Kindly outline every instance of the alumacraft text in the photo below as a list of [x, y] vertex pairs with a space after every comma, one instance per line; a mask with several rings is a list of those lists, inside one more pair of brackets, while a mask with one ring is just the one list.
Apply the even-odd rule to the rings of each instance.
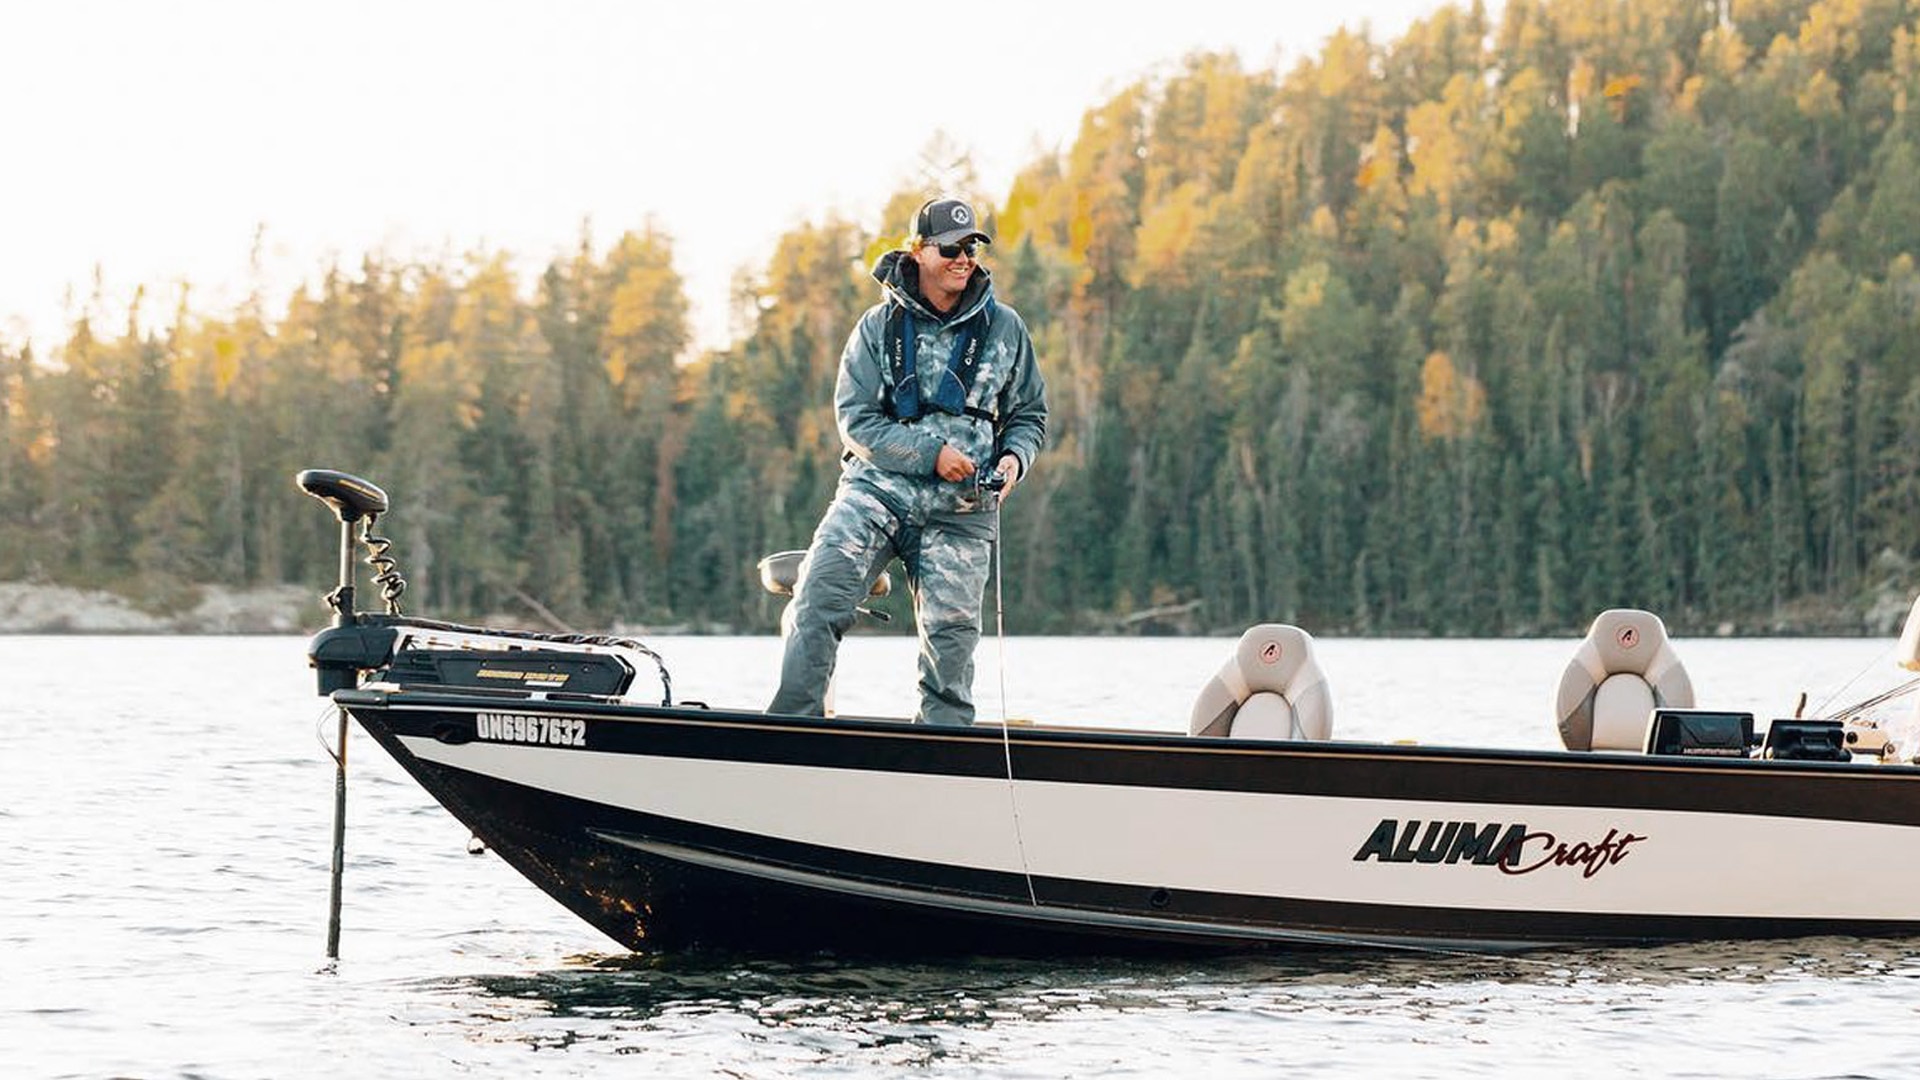
[[1526, 874], [1552, 867], [1577, 868], [1586, 879], [1626, 858], [1631, 846], [1648, 838], [1612, 827], [1600, 841], [1564, 842], [1551, 832], [1531, 830], [1523, 824], [1427, 821], [1382, 819], [1355, 855], [1354, 862], [1376, 858], [1382, 863], [1402, 863], [1496, 865], [1504, 874]]

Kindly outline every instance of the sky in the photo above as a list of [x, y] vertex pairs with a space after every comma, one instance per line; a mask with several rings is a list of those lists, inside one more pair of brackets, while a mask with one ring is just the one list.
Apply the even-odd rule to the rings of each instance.
[[600, 252], [620, 233], [652, 226], [669, 236], [689, 295], [696, 347], [723, 347], [731, 338], [728, 295], [737, 270], [763, 272], [782, 233], [836, 215], [875, 227], [887, 196], [922, 175], [936, 137], [967, 153], [987, 198], [1003, 198], [1015, 174], [1040, 156], [1070, 149], [1084, 112], [1197, 50], [1237, 53], [1247, 70], [1288, 69], [1340, 27], [1370, 27], [1376, 40], [1390, 40], [1444, 0], [1348, 0], [1337, 5], [1239, 0], [976, 0], [962, 4], [712, 0], [246, 0], [3, 2], [0, 10], [0, 344], [32, 342], [43, 357], [89, 304], [118, 331], [137, 287], [146, 287], [148, 321], [165, 325], [189, 282], [189, 309], [218, 317], [256, 290], [272, 302], [336, 264], [353, 271], [365, 251], [441, 261], [477, 251], [510, 253], [530, 276], [588, 236]]

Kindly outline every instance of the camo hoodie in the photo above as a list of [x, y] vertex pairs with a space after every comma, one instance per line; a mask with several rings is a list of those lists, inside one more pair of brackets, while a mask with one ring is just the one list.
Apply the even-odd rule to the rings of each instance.
[[[924, 300], [917, 282], [918, 267], [905, 251], [882, 254], [871, 274], [883, 287], [884, 299], [862, 315], [845, 346], [836, 385], [835, 404], [839, 432], [847, 451], [841, 483], [867, 487], [905, 521], [921, 522], [936, 514], [969, 513], [989, 508], [992, 503], [978, 499], [975, 481], [945, 482], [934, 473], [939, 447], [948, 443], [973, 460], [981, 473], [990, 472], [1003, 454], [1014, 454], [1024, 480], [1044, 443], [1047, 412], [1045, 389], [1026, 325], [1015, 309], [994, 300], [990, 273], [978, 267], [951, 313], [942, 317]], [[889, 414], [892, 380], [885, 339], [890, 308], [902, 305], [912, 312], [923, 413], [919, 419], [902, 423]], [[997, 415], [997, 425], [977, 416], [947, 414], [931, 406], [963, 323], [984, 314], [987, 319], [974, 381], [965, 405]]]

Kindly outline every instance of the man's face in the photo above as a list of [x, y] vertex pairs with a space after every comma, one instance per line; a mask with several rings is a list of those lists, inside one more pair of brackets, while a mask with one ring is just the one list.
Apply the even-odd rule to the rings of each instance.
[[954, 257], [943, 256], [937, 245], [930, 243], [923, 244], [913, 255], [918, 266], [921, 289], [928, 299], [944, 308], [951, 305], [964, 290], [977, 265], [973, 241], [966, 241]]

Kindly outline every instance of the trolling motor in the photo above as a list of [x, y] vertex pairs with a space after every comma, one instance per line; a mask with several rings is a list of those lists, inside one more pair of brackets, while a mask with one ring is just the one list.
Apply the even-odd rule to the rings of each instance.
[[[393, 542], [371, 531], [378, 517], [388, 511], [391, 502], [381, 487], [361, 478], [335, 470], [307, 469], [294, 478], [302, 490], [330, 507], [340, 524], [339, 580], [323, 600], [333, 614], [331, 625], [311, 639], [309, 656], [322, 697], [361, 687], [363, 678], [388, 691], [443, 691], [525, 699], [622, 699], [632, 684], [640, 657], [651, 659], [659, 674], [662, 706], [672, 706], [671, 680], [661, 656], [637, 640], [612, 636], [540, 633], [472, 626], [405, 616], [399, 601], [407, 586], [389, 552]], [[325, 749], [336, 762], [334, 837], [327, 957], [337, 960], [344, 839], [345, 787], [348, 710], [337, 704], [338, 732], [335, 744]], [[362, 548], [386, 609], [378, 614], [355, 610], [355, 546]]]
[[[370, 536], [371, 523], [390, 506], [386, 493], [368, 481], [332, 470], [307, 470], [298, 474], [295, 481], [309, 494], [331, 506], [341, 524], [340, 578], [337, 587], [324, 598], [334, 613], [333, 627], [314, 640], [309, 653], [318, 672], [319, 690], [323, 695], [357, 685], [360, 670], [376, 666], [391, 654], [396, 633], [391, 627], [362, 626], [354, 609], [354, 525], [361, 522], [361, 533], [371, 549], [376, 538], [383, 545], [374, 550], [384, 560], [387, 541]], [[336, 705], [338, 724], [336, 743], [328, 751], [336, 763], [335, 791], [326, 955], [331, 962], [338, 960], [344, 855], [347, 751], [349, 729], [347, 709]], [[404, 588], [388, 558], [380, 573], [391, 576], [388, 603], [391, 613], [398, 614], [398, 596]]]
[[[340, 579], [324, 600], [333, 613], [333, 624], [311, 640], [309, 654], [321, 696], [357, 687], [365, 676], [400, 687], [459, 689], [492, 693], [566, 695], [619, 698], [632, 686], [639, 658], [649, 658], [660, 674], [663, 706], [672, 704], [670, 677], [659, 655], [636, 639], [600, 635], [552, 634], [464, 625], [406, 616], [399, 603], [406, 586], [390, 553], [392, 541], [371, 531], [376, 520], [391, 505], [384, 491], [364, 479], [331, 470], [309, 469], [295, 477], [301, 488], [333, 509], [341, 524]], [[356, 543], [363, 548], [386, 609], [381, 614], [355, 611], [354, 554]]]

